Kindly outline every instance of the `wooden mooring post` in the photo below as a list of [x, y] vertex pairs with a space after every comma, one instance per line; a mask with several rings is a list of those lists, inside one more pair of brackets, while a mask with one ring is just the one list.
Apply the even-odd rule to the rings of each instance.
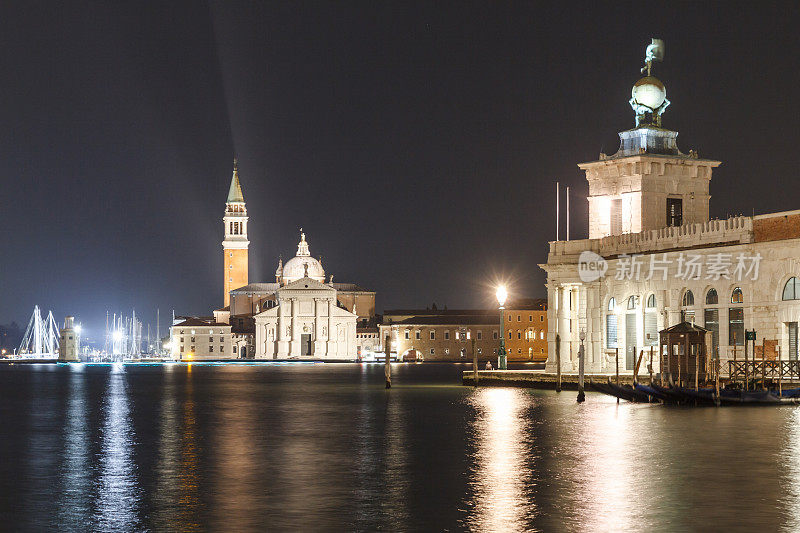
[[561, 346], [561, 342], [560, 335], [556, 333], [555, 345], [556, 343], [556, 374], [557, 378], [556, 387], [556, 392], [561, 392], [561, 358], [560, 354]]
[[745, 336], [744, 351], [745, 385], [745, 390], [748, 391], [749, 389], [749, 380], [748, 357], [748, 347], [747, 336]]
[[[618, 346], [615, 350], [615, 381], [618, 388], [619, 385], [619, 350]], [[617, 397], [617, 403], [619, 403], [619, 397]]]
[[777, 347], [778, 355], [777, 353], [778, 359], [779, 372], [778, 383], [779, 397], [783, 396], [782, 395], [782, 389], [783, 367], [782, 362], [781, 347], [779, 343]]
[[733, 376], [729, 376], [733, 378], [734, 383], [736, 383], [736, 377], [738, 377], [738, 371], [736, 370], [737, 362], [737, 355], [736, 336], [736, 332], [733, 332], [733, 366], [734, 372], [732, 372]]
[[391, 342], [391, 338], [388, 334], [385, 338], [385, 388], [390, 390], [391, 386], [391, 371], [390, 360]]
[[476, 340], [473, 336], [472, 340], [473, 362], [473, 366], [474, 386], [477, 387], [478, 385], [478, 356], [476, 348]]

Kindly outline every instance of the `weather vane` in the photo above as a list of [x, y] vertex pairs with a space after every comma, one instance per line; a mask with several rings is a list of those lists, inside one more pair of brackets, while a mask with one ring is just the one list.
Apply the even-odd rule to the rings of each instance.
[[641, 68], [641, 73], [647, 73], [647, 76], [651, 76], [652, 63], [655, 61], [660, 62], [664, 59], [665, 44], [663, 40], [654, 38], [651, 38], [651, 44], [647, 45], [645, 56], [645, 66]]
[[661, 116], [670, 103], [666, 98], [666, 89], [663, 83], [657, 78], [651, 75], [653, 61], [663, 61], [665, 46], [663, 40], [652, 38], [651, 43], [647, 46], [645, 54], [645, 65], [640, 72], [646, 75], [636, 82], [632, 89], [631, 98], [629, 102], [636, 116], [636, 127], [649, 126], [662, 127]]

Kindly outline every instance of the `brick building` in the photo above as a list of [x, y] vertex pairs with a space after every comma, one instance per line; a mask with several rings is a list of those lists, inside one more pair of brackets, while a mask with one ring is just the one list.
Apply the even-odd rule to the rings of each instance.
[[508, 362], [537, 362], [544, 363], [547, 359], [548, 354], [547, 339], [547, 299], [517, 299], [507, 302], [506, 308], [503, 312], [505, 342]]

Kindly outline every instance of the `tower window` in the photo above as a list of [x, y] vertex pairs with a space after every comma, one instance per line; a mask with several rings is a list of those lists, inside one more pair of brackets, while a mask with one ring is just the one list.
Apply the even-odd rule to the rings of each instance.
[[622, 199], [612, 199], [610, 207], [610, 235], [620, 235], [622, 232]]
[[667, 226], [682, 226], [682, 199], [678, 198], [667, 198]]

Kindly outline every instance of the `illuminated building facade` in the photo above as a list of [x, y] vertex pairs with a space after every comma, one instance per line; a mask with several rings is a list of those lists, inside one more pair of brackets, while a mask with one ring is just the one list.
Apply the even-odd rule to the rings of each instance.
[[199, 318], [190, 317], [180, 321], [170, 327], [170, 334], [169, 351], [174, 359], [186, 361], [228, 359], [235, 357], [232, 343], [231, 326]]
[[547, 336], [547, 299], [517, 299], [507, 302], [503, 312], [505, 343], [508, 361], [545, 363], [548, 355]]
[[561, 371], [577, 371], [581, 331], [585, 333], [586, 367], [589, 372], [614, 372], [618, 352], [621, 372], [632, 372], [643, 350], [646, 355], [640, 368], [645, 370], [651, 348], [656, 351], [653, 371], [658, 372], [658, 332], [685, 320], [712, 330], [714, 353], [719, 355], [723, 375], [736, 351], [742, 357], [745, 329], [757, 330], [757, 357], [797, 359], [800, 306], [800, 211], [709, 220], [709, 182], [719, 161], [700, 158], [696, 150], [684, 155], [676, 146], [677, 132], [661, 128], [661, 114], [666, 107], [666, 90], [662, 82], [650, 75], [648, 62], [648, 74], [633, 86], [631, 104], [636, 114], [636, 128], [620, 133], [620, 149], [611, 157], [601, 153], [598, 161], [580, 164], [589, 184], [589, 239], [550, 242], [546, 265], [548, 298], [548, 371], [557, 368], [556, 339], [560, 340]]
[[499, 331], [500, 315], [498, 310], [437, 310], [434, 305], [433, 309], [415, 310], [390, 310], [385, 312], [380, 327], [380, 337], [383, 342], [387, 335], [391, 337], [392, 346], [391, 351], [399, 360], [410, 361], [472, 361], [474, 356], [472, 339], [476, 340], [474, 345], [480, 360], [491, 359], [496, 360], [499, 343]]

